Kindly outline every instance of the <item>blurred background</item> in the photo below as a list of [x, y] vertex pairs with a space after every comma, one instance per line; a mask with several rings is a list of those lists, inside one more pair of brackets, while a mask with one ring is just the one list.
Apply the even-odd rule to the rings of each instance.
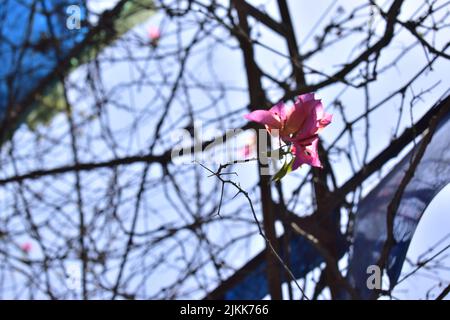
[[[0, 4], [0, 272], [0, 299], [425, 299], [448, 298], [450, 278], [450, 187], [449, 54], [450, 2], [443, 0], [374, 1], [236, 0], [3, 0]], [[314, 91], [334, 120], [320, 135], [319, 153], [324, 169], [303, 166], [277, 183], [261, 173], [258, 161], [241, 161], [259, 156], [255, 128], [262, 128], [242, 117], [252, 110], [268, 108], [280, 100], [291, 104], [297, 95]], [[379, 266], [381, 286], [368, 286], [369, 266]], [[191, 156], [173, 156], [174, 147], [192, 148]], [[226, 141], [202, 150], [218, 137], [227, 137]], [[272, 161], [269, 172], [275, 173], [282, 163]]]

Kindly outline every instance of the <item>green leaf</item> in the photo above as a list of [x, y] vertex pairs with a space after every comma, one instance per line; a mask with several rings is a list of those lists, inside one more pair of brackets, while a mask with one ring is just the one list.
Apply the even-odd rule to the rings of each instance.
[[295, 158], [294, 157], [289, 161], [285, 161], [285, 162], [279, 171], [272, 177], [272, 181], [278, 181], [282, 179], [285, 175], [289, 174], [292, 170], [292, 166], [294, 162]]

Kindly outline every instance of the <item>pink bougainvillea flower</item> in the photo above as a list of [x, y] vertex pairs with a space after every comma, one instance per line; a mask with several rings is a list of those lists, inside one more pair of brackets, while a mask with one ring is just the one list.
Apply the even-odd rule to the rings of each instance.
[[318, 143], [318, 133], [332, 121], [332, 115], [325, 112], [321, 101], [315, 98], [313, 93], [309, 93], [298, 96], [295, 102], [292, 106], [287, 106], [282, 102], [278, 103], [269, 110], [256, 110], [244, 116], [249, 120], [265, 125], [270, 134], [274, 129], [278, 129], [281, 139], [286, 143], [291, 145], [291, 151], [295, 158], [292, 168], [294, 170], [302, 164], [307, 164], [317, 167], [321, 167], [317, 149]]
[[148, 35], [152, 45], [155, 46], [157, 45], [161, 37], [161, 33], [159, 28], [155, 26], [150, 26], [148, 30]]
[[23, 243], [20, 247], [23, 252], [27, 254], [32, 250], [32, 246], [31, 242], [27, 242]]
[[279, 130], [280, 137], [286, 142], [291, 142], [311, 137], [316, 134], [331, 122], [332, 118], [330, 114], [325, 113], [321, 101], [314, 98], [314, 94], [308, 93], [309, 94], [300, 95], [292, 106], [287, 106], [281, 101], [269, 110], [256, 110], [244, 116], [247, 119], [265, 125], [267, 130], [270, 132], [275, 129]]

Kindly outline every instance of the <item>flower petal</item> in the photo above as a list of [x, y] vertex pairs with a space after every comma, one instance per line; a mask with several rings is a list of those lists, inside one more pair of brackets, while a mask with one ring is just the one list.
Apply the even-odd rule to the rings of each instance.
[[315, 107], [316, 109], [317, 119], [319, 122], [319, 127], [323, 128], [324, 127], [330, 123], [331, 123], [332, 117], [332, 115], [325, 112], [324, 109], [323, 105], [320, 100], [314, 100], [318, 102], [317, 103]]
[[309, 138], [313, 136], [317, 133], [318, 127], [316, 110], [316, 106], [318, 101], [313, 100], [305, 103], [301, 104], [301, 107], [304, 119], [302, 124], [298, 131], [295, 135], [291, 141], [299, 140], [303, 140]]
[[302, 128], [311, 110], [305, 107], [303, 103], [297, 99], [293, 106], [292, 106], [286, 110], [286, 121], [284, 130], [283, 135], [288, 136], [297, 132]]
[[319, 120], [318, 127], [319, 128], [318, 132], [319, 132], [328, 125], [332, 122], [332, 114], [324, 113], [324, 116]]
[[273, 114], [269, 111], [265, 110], [256, 110], [248, 114], [247, 113], [244, 117], [249, 120], [252, 121], [262, 124], [266, 125], [269, 129], [279, 129], [281, 128], [281, 124], [279, 120], [275, 118]]
[[281, 101], [280, 101], [269, 110], [275, 117], [276, 118], [278, 117], [282, 123], [283, 122], [286, 120], [286, 109], [285, 104]]
[[[306, 103], [306, 102], [315, 100], [315, 99], [314, 96], [315, 96], [314, 93], [307, 93], [305, 94], [299, 95], [297, 99], [298, 100], [302, 102], [300, 103]], [[316, 100], [316, 101], [320, 101], [318, 100]]]
[[307, 146], [296, 144], [295, 147], [295, 160], [293, 164], [292, 169], [293, 170], [297, 169], [300, 165], [305, 164], [310, 165], [314, 167], [322, 167], [319, 157], [318, 152], [318, 138], [316, 137], [311, 144]]
[[333, 115], [328, 113], [324, 113], [324, 115], [320, 121], [321, 126], [325, 127], [326, 126], [332, 122], [332, 119]]

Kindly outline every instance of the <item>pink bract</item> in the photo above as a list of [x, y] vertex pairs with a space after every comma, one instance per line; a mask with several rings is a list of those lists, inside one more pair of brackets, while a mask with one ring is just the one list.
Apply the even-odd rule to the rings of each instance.
[[28, 253], [32, 250], [32, 246], [31, 242], [26, 242], [21, 245], [21, 250], [26, 253]]
[[332, 122], [332, 115], [325, 112], [321, 100], [315, 99], [313, 92], [302, 95], [298, 96], [294, 104], [290, 106], [286, 106], [283, 102], [279, 102], [269, 110], [256, 110], [244, 116], [247, 119], [264, 125], [270, 134], [275, 129], [279, 130], [280, 137], [284, 142], [293, 145], [291, 150], [295, 158], [292, 169], [294, 170], [303, 164], [308, 164], [315, 167], [322, 167], [318, 154], [318, 133], [324, 128]]

